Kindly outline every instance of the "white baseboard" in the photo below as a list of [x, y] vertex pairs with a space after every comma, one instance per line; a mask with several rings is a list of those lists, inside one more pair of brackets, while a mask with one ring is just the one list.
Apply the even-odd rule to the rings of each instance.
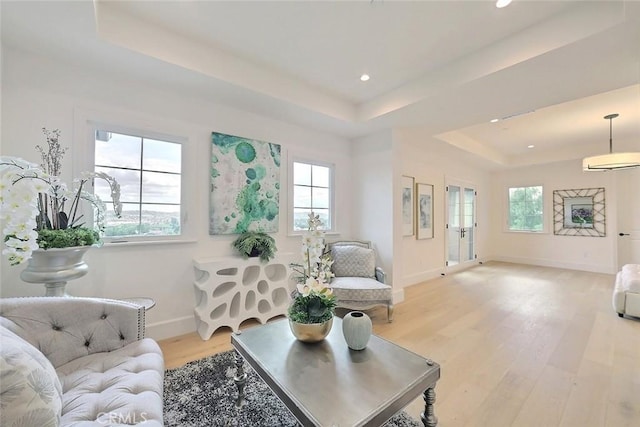
[[490, 260], [513, 263], [557, 268], [607, 274], [615, 274], [617, 270], [612, 266], [582, 263], [562, 262], [554, 260], [544, 259], [536, 259], [517, 257], [499, 256], [495, 256]]
[[145, 336], [156, 340], [160, 340], [174, 337], [190, 333], [196, 331], [196, 323], [193, 315], [147, 324], [145, 334]]
[[405, 298], [404, 295], [404, 289], [394, 289], [392, 295], [393, 304], [397, 304], [403, 302]]
[[435, 278], [440, 277], [444, 270], [443, 268], [440, 268], [422, 272], [408, 276], [405, 276], [402, 280], [402, 288], [409, 286], [426, 281], [431, 280]]

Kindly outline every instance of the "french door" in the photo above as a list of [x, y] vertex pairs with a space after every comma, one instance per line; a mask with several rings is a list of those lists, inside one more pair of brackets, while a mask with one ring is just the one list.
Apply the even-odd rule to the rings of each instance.
[[476, 190], [472, 185], [456, 183], [450, 183], [446, 186], [447, 198], [447, 220], [445, 233], [446, 235], [446, 266], [450, 268], [457, 267], [461, 267], [473, 263], [477, 257], [475, 252], [476, 234], [477, 223], [476, 222], [476, 199], [477, 195]]
[[624, 171], [615, 174], [616, 180], [618, 198], [616, 235], [617, 241], [617, 269], [619, 270], [624, 264], [640, 264], [640, 193], [638, 190], [640, 183], [640, 167], [632, 170]]

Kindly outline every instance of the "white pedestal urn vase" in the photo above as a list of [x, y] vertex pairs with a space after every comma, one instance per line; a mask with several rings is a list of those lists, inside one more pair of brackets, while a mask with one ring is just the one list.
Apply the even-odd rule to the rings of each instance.
[[344, 316], [342, 326], [343, 334], [348, 347], [353, 350], [361, 350], [366, 347], [371, 336], [372, 330], [372, 323], [370, 318], [365, 313], [358, 311], [352, 311]]
[[38, 249], [32, 252], [32, 256], [28, 261], [28, 265], [21, 273], [21, 279], [26, 282], [31, 283], [44, 283], [46, 290], [45, 296], [69, 296], [66, 292], [65, 288], [67, 281], [79, 278], [87, 274], [89, 267], [83, 259], [84, 254], [93, 246], [77, 246], [76, 247], [45, 249]]

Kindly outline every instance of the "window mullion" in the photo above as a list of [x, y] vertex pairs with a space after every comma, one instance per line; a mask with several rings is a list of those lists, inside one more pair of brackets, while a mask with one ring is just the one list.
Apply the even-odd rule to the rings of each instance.
[[144, 173], [145, 172], [143, 168], [144, 160], [144, 148], [145, 138], [141, 138], [141, 142], [140, 147], [141, 145], [140, 162], [140, 174], [139, 197], [139, 210], [138, 215], [139, 219], [138, 230], [138, 234], [141, 235], [143, 230], [142, 229], [142, 210], [143, 204], [142, 204]]

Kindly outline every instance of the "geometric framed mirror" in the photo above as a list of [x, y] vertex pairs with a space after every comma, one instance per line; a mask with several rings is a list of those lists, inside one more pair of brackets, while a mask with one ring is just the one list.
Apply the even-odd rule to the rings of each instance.
[[588, 188], [586, 189], [554, 190], [553, 195], [554, 219], [554, 235], [576, 236], [606, 237], [605, 204], [605, 188]]

